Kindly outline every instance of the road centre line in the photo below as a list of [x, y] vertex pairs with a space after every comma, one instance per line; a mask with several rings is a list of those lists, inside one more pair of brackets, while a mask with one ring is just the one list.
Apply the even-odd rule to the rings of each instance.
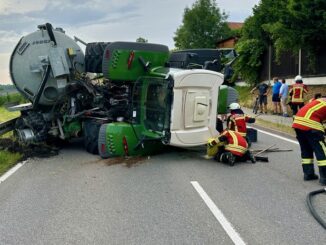
[[22, 162], [17, 164], [13, 167], [10, 169], [4, 174], [0, 177], [0, 185], [3, 182], [13, 174], [27, 162], [25, 161]]
[[244, 242], [239, 234], [233, 227], [232, 225], [226, 218], [221, 211], [215, 204], [197, 181], [191, 181], [190, 183], [192, 184], [194, 188], [198, 193], [210, 210], [221, 225], [225, 231], [231, 239], [235, 245], [245, 245], [246, 243]]
[[299, 145], [300, 144], [296, 141], [289, 139], [286, 138], [272, 133], [259, 129], [255, 128], [257, 131], [268, 135], [273, 136], [275, 137], [289, 142], [292, 143]]

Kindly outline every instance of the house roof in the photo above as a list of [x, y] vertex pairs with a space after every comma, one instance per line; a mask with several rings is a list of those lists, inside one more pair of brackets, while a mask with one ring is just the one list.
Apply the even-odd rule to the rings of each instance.
[[244, 23], [242, 22], [227, 22], [228, 27], [232, 30], [241, 29]]
[[227, 38], [216, 42], [217, 45], [221, 43], [223, 43], [230, 40], [234, 40], [237, 41], [238, 39], [238, 37], [234, 36], [229, 37]]

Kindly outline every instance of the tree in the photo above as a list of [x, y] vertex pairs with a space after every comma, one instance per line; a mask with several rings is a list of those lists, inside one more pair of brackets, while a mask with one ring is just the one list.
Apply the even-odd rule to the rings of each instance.
[[293, 52], [298, 52], [299, 49], [303, 49], [307, 52], [310, 64], [310, 68], [312, 68], [315, 62], [315, 58], [318, 50], [326, 41], [326, 0], [299, 0], [301, 1], [287, 0], [283, 11], [280, 11], [280, 15], [276, 22], [266, 24], [262, 27], [270, 34], [273, 41], [276, 52], [278, 58], [282, 52], [288, 50], [290, 46]]
[[221, 13], [217, 5], [215, 0], [197, 0], [192, 6], [192, 8], [185, 7], [182, 24], [178, 28], [175, 33], [174, 39], [176, 47], [180, 49], [195, 48], [214, 48], [217, 41], [224, 39], [230, 36], [231, 31], [227, 25], [226, 21], [227, 15], [223, 12]]
[[148, 40], [142, 37], [138, 37], [136, 40], [136, 42], [141, 43], [148, 43]]
[[258, 82], [258, 77], [261, 65], [261, 59], [264, 52], [267, 51], [269, 45], [272, 45], [276, 52], [276, 61], [278, 61], [283, 51], [289, 51], [296, 54], [300, 48], [304, 50], [308, 53], [310, 67], [313, 67], [317, 51], [326, 41], [326, 0], [261, 0], [253, 9], [253, 16], [249, 17], [245, 22], [241, 32], [241, 37], [236, 47], [240, 57], [236, 62], [234, 66], [235, 72], [235, 76], [239, 75], [249, 83], [254, 83]]
[[236, 79], [239, 75], [247, 82], [253, 84], [259, 82], [258, 79], [259, 72], [262, 64], [261, 60], [265, 50], [267, 50], [269, 45], [271, 44], [271, 38], [268, 32], [263, 29], [262, 26], [267, 23], [273, 22], [278, 19], [279, 2], [284, 0], [262, 0], [259, 5], [256, 5], [253, 9], [253, 15], [246, 19], [246, 20], [241, 31], [241, 37], [236, 46], [237, 53], [239, 54], [239, 57], [235, 63], [234, 68], [234, 74], [232, 80]]

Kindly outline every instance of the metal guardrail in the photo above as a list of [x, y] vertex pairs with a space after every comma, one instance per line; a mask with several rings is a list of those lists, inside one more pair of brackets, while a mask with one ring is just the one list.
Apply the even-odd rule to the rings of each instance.
[[15, 126], [15, 123], [18, 117], [4, 122], [2, 123], [0, 123], [0, 136], [8, 132], [13, 130]]

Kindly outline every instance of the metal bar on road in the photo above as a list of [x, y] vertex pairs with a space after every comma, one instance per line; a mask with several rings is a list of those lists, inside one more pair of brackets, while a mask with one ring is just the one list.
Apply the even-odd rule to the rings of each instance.
[[257, 156], [271, 148], [275, 146], [277, 144], [274, 144], [270, 146], [254, 154], [254, 156]]

